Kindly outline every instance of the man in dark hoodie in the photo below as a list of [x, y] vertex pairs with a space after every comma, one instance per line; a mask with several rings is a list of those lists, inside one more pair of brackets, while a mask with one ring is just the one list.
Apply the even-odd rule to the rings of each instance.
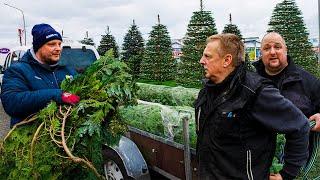
[[62, 41], [61, 35], [48, 24], [37, 24], [32, 29], [33, 43], [33, 47], [27, 51], [20, 61], [11, 65], [12, 66], [5, 71], [3, 78], [1, 90], [1, 99], [5, 112], [11, 116], [11, 127], [15, 124], [26, 118], [30, 115], [37, 112], [45, 107], [52, 100], [58, 103], [75, 104], [79, 102], [80, 98], [79, 96], [65, 92], [60, 89], [60, 84], [67, 76], [71, 77], [76, 74], [75, 70], [69, 68], [58, 64], [62, 49], [61, 45]]
[[302, 166], [306, 163], [308, 156], [308, 150], [309, 127], [308, 120], [298, 108], [280, 94], [279, 90], [275, 87], [271, 81], [252, 72], [246, 71], [243, 61], [244, 53], [244, 46], [242, 41], [236, 35], [230, 34], [219, 34], [211, 36], [207, 39], [207, 44], [200, 62], [204, 68], [206, 80], [204, 88], [200, 92], [195, 104], [197, 132], [197, 154], [199, 162], [199, 179], [211, 180], [230, 179], [247, 179], [251, 180], [255, 179], [264, 180], [269, 179], [270, 173], [269, 169], [271, 165], [275, 153], [277, 133], [283, 133], [287, 136], [283, 169], [276, 175], [281, 179], [292, 179], [296, 177]]

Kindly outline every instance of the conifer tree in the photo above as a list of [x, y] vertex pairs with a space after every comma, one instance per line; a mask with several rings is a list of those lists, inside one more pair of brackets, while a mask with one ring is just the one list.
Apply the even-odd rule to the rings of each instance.
[[181, 61], [178, 65], [178, 75], [176, 79], [177, 83], [186, 87], [198, 87], [202, 84], [200, 80], [203, 78], [203, 69], [199, 63], [201, 57], [206, 44], [206, 38], [212, 35], [217, 34], [217, 31], [213, 16], [210, 11], [203, 11], [203, 5], [202, 0], [200, 0], [200, 11], [193, 12], [191, 19], [188, 25], [187, 32], [184, 38], [182, 52]]
[[115, 39], [113, 35], [112, 36], [108, 26], [107, 28], [106, 35], [102, 35], [101, 34], [102, 38], [100, 42], [100, 45], [99, 45], [97, 50], [100, 56], [106, 55], [105, 54], [109, 49], [113, 49], [113, 54], [115, 58], [118, 58], [119, 56], [118, 47], [116, 43]]
[[319, 69], [317, 66], [317, 63], [315, 54], [312, 50], [312, 44], [308, 41], [308, 37], [309, 33], [308, 33], [303, 20], [302, 14], [297, 5], [296, 4], [295, 0], [284, 0], [277, 4], [273, 11], [271, 19], [269, 23], [269, 27], [268, 32], [277, 32], [282, 35], [285, 40], [288, 49], [288, 53], [294, 60], [295, 64], [299, 65], [308, 71], [315, 74], [318, 73]]
[[140, 31], [139, 30], [133, 19], [133, 24], [132, 24], [124, 38], [123, 46], [122, 59], [129, 67], [134, 78], [138, 77], [140, 73], [140, 68], [141, 62], [143, 58], [144, 52], [144, 41]]
[[229, 24], [226, 24], [222, 32], [223, 33], [229, 33], [237, 35], [238, 37], [242, 39], [242, 35], [240, 31], [236, 25], [234, 24], [232, 24], [232, 17], [230, 12], [229, 17]]
[[92, 38], [84, 38], [84, 39], [80, 41], [80, 43], [88, 45], [90, 45], [94, 46], [95, 44]]
[[88, 37], [88, 31], [86, 31], [86, 37], [82, 40], [78, 41], [83, 44], [90, 45], [94, 46], [95, 44], [93, 40], [93, 39]]
[[172, 54], [171, 41], [168, 31], [166, 26], [160, 23], [160, 18], [158, 14], [158, 24], [152, 27], [146, 46], [145, 57], [142, 62], [141, 67], [141, 78], [145, 80], [152, 80], [161, 81], [161, 82], [170, 80], [174, 79], [174, 76], [176, 72], [175, 64], [174, 59]]

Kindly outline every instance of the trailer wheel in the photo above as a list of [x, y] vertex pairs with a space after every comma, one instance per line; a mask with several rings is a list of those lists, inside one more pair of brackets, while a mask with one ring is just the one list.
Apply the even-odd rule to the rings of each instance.
[[103, 165], [104, 173], [107, 180], [121, 180], [134, 179], [130, 177], [129, 177], [124, 166], [124, 164], [122, 160], [117, 153], [113, 150], [109, 148], [104, 148], [103, 151], [103, 161], [104, 159]]

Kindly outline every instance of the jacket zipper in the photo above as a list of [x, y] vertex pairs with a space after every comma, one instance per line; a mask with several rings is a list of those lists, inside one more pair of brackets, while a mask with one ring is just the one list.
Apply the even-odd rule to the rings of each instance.
[[52, 72], [53, 74], [54, 79], [57, 86], [58, 89], [59, 87], [57, 80], [57, 79], [54, 72]]
[[252, 164], [251, 157], [251, 150], [247, 150], [246, 153], [247, 153], [246, 166], [247, 176], [249, 180], [254, 180], [252, 171], [252, 167], [251, 162]]

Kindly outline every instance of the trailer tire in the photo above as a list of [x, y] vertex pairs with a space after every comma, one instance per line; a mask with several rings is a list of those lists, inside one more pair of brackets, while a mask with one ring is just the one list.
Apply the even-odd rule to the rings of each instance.
[[103, 150], [102, 155], [103, 153], [103, 166], [105, 177], [109, 180], [132, 180], [133, 178], [129, 176], [128, 175], [123, 162], [119, 155], [112, 149], [111, 148], [105, 147]]

